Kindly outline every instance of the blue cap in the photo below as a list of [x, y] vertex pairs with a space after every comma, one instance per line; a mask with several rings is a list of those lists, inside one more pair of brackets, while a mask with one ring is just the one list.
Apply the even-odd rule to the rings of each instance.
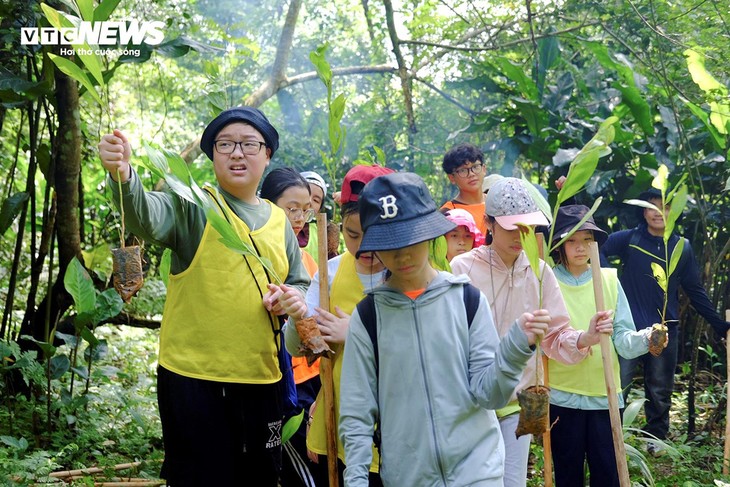
[[438, 209], [424, 181], [417, 174], [405, 172], [397, 172], [376, 177], [366, 184], [359, 196], [359, 213], [364, 234], [356, 256], [364, 252], [395, 250], [437, 238], [456, 228], [456, 224], [448, 220]]

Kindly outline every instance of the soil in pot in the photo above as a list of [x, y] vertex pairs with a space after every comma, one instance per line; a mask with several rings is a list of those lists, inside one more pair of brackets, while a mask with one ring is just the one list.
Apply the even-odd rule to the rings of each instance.
[[549, 423], [549, 388], [541, 384], [536, 386], [530, 386], [517, 394], [518, 401], [521, 408], [516, 434], [517, 439], [522, 435], [531, 434], [535, 436], [541, 435], [548, 429]]
[[131, 298], [142, 288], [144, 280], [143, 276], [141, 250], [140, 246], [135, 245], [112, 249], [113, 265], [113, 283], [115, 289], [125, 303], [130, 302]]

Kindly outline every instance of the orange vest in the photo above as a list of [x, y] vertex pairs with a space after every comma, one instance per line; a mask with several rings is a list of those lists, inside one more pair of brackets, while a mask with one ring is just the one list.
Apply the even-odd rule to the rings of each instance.
[[[320, 366], [320, 362], [318, 358], [310, 367], [307, 363], [306, 357], [292, 357], [292, 364], [295, 384], [299, 384], [319, 375]], [[314, 277], [314, 274], [318, 271], [318, 267], [312, 256], [302, 248], [301, 252], [303, 264], [309, 274], [310, 278]]]

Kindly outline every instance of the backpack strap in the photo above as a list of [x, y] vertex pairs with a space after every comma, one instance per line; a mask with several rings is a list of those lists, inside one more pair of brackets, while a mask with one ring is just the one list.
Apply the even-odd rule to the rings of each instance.
[[367, 331], [373, 345], [374, 353], [376, 375], [378, 371], [379, 357], [378, 350], [376, 322], [376, 314], [373, 294], [369, 294], [357, 304], [358, 313], [363, 324]]
[[472, 324], [474, 318], [479, 306], [480, 296], [480, 291], [476, 287], [469, 283], [466, 283], [463, 287], [463, 298], [465, 306], [467, 316], [468, 326], [470, 328]]

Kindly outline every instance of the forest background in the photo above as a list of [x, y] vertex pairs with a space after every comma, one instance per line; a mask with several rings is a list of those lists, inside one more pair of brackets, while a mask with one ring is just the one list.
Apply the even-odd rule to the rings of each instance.
[[[145, 243], [145, 286], [137, 297], [123, 306], [110, 297], [111, 248], [119, 245], [119, 216], [110, 202], [96, 148], [101, 135], [120, 127], [132, 141], [136, 167], [149, 189], [160, 184], [140, 161], [147, 156], [141, 145], [147, 142], [181, 154], [198, 182], [214, 180], [211, 166], [196, 144], [204, 126], [223, 108], [244, 104], [260, 107], [280, 131], [281, 145], [270, 167], [288, 166], [325, 175], [333, 192], [353, 164], [378, 162], [423, 176], [439, 204], [454, 194], [440, 166], [443, 153], [456, 142], [472, 142], [484, 150], [489, 173], [525, 177], [544, 186], [555, 201], [554, 180], [567, 173], [570, 162], [608, 116], [618, 116], [610, 155], [602, 158], [578, 201], [590, 205], [600, 195], [604, 199], [596, 215], [599, 226], [616, 231], [637, 224], [637, 208], [622, 203], [648, 188], [660, 164], [670, 169], [670, 186], [685, 177], [691, 199], [677, 228], [691, 240], [708, 294], [719, 311], [730, 308], [730, 169], [728, 158], [730, 119], [730, 13], [727, 2], [700, 0], [571, 1], [383, 0], [196, 1], [68, 0], [47, 3], [73, 20], [163, 21], [163, 43], [112, 46], [95, 67], [93, 60], [65, 54], [78, 69], [70, 71], [51, 59], [61, 46], [21, 45], [21, 28], [51, 25], [39, 2], [1, 0], [0, 5], [0, 257], [0, 479], [35, 482], [54, 470], [138, 461], [137, 475], [154, 478], [162, 452], [154, 395], [155, 343], [165, 291], [166, 265], [160, 248]], [[676, 416], [672, 425], [672, 460], [652, 460], [632, 466], [636, 482], [675, 485], [680, 481], [704, 485], [720, 479], [726, 394], [725, 347], [683, 298]], [[93, 285], [87, 311], [71, 296], [85, 288], [87, 271]], [[330, 68], [329, 90], [321, 80], [322, 69]], [[67, 73], [84, 73], [88, 82], [79, 83]], [[536, 446], [533, 468], [540, 469], [541, 453]], [[627, 429], [627, 442], [640, 441]]]

